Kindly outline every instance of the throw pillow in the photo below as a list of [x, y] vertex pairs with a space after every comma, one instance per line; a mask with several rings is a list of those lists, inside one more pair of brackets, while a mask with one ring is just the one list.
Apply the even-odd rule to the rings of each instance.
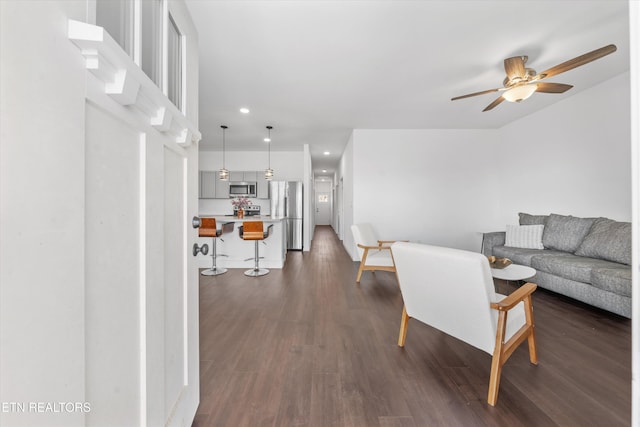
[[566, 216], [554, 214], [550, 214], [543, 233], [542, 240], [544, 248], [573, 253], [576, 251], [591, 228], [596, 218], [581, 218], [570, 216]]
[[620, 222], [604, 218], [598, 218], [594, 223], [591, 229], [575, 253], [576, 255], [602, 259], [628, 265], [631, 265], [632, 242], [631, 237], [631, 223], [627, 222]]
[[532, 215], [525, 213], [519, 213], [519, 225], [545, 225], [549, 215]]
[[505, 246], [518, 248], [537, 249], [544, 249], [542, 242], [542, 238], [544, 227], [544, 225], [525, 225], [521, 226], [513, 225], [507, 225], [506, 227]]

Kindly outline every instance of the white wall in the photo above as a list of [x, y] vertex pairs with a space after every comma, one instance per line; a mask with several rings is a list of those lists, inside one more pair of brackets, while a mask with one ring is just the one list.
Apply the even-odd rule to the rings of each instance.
[[[271, 166], [274, 171], [274, 181], [302, 181], [304, 174], [304, 151], [291, 152], [271, 151]], [[262, 171], [266, 169], [268, 164], [267, 152], [259, 151], [226, 151], [225, 156], [225, 167], [231, 171]], [[199, 211], [200, 215], [209, 214], [232, 214], [232, 207], [229, 200], [219, 199], [200, 199], [199, 204]], [[199, 150], [199, 170], [218, 170], [222, 168], [222, 151]], [[268, 214], [270, 210], [269, 200], [260, 200], [256, 199], [253, 203], [261, 205], [261, 212]]]
[[[274, 171], [274, 180], [278, 181], [303, 180], [303, 151], [271, 151], [271, 167]], [[267, 153], [262, 151], [225, 151], [225, 167], [231, 171], [259, 170], [264, 171], [268, 165]], [[222, 151], [217, 151], [199, 150], [199, 166], [201, 170], [218, 170], [222, 168]]]
[[303, 251], [309, 251], [311, 246], [311, 242], [313, 238], [315, 229], [315, 218], [312, 211], [313, 195], [313, 172], [311, 156], [308, 144], [305, 144], [303, 148], [303, 214]]
[[488, 218], [494, 218], [497, 212], [497, 192], [491, 190], [496, 183], [495, 176], [490, 167], [497, 143], [497, 131], [461, 130], [354, 130], [354, 140], [353, 223], [371, 222], [381, 239], [407, 239], [426, 243], [478, 250], [481, 236], [478, 232], [486, 230]]
[[[352, 223], [371, 222], [383, 239], [403, 239], [479, 251], [482, 231], [504, 230], [506, 223], [518, 223], [518, 212], [537, 214], [559, 213], [580, 216], [603, 216], [628, 222], [631, 217], [631, 173], [630, 152], [629, 73], [625, 73], [497, 130], [355, 130], [341, 161], [340, 172], [345, 178], [345, 246], [354, 260], [358, 260], [349, 228]], [[352, 180], [347, 179], [352, 170]]]
[[339, 233], [345, 247], [352, 256], [357, 255], [353, 238], [351, 227], [354, 223], [354, 198], [353, 200], [354, 191], [354, 133], [352, 132], [340, 160], [338, 176], [338, 182], [342, 184], [341, 193], [341, 199], [339, 202], [339, 214], [341, 215], [339, 227]]
[[592, 88], [567, 97], [543, 110], [523, 118], [500, 129], [500, 150], [503, 156], [501, 164], [495, 166], [501, 171], [502, 193], [500, 215], [503, 223], [517, 223], [517, 213], [547, 214], [554, 213], [586, 217], [597, 217], [602, 216], [623, 221], [631, 221], [631, 160], [630, 127], [630, 74], [627, 72]]
[[[0, 402], [85, 402], [85, 353], [84, 302], [85, 295], [84, 240], [84, 151], [85, 69], [77, 48], [67, 39], [67, 19], [86, 19], [86, 5], [82, 2], [0, 1], [0, 216]], [[84, 425], [84, 414], [77, 412], [49, 418], [37, 413], [16, 413], [0, 411], [0, 425], [30, 425], [69, 426]]]

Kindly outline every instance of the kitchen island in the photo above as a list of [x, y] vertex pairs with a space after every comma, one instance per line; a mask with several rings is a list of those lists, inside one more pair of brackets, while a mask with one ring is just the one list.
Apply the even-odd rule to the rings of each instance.
[[[243, 218], [227, 215], [211, 215], [201, 214], [200, 218], [215, 218], [218, 230], [222, 228], [222, 224], [229, 223], [234, 223], [233, 231], [222, 235], [217, 239], [217, 266], [225, 268], [236, 268], [249, 269], [254, 267], [255, 246], [254, 241], [244, 241], [239, 235], [239, 228], [245, 221], [262, 221], [266, 230], [268, 226], [273, 225], [272, 231], [269, 237], [259, 244], [260, 267], [270, 269], [281, 269], [284, 265], [287, 250], [286, 246], [285, 221], [281, 218], [273, 218], [269, 216], [247, 216]], [[212, 238], [198, 237], [198, 245], [208, 244], [209, 250], [207, 255], [197, 254], [198, 268], [211, 268], [212, 262]], [[246, 258], [252, 258], [246, 262]], [[224, 254], [228, 256], [219, 256]]]

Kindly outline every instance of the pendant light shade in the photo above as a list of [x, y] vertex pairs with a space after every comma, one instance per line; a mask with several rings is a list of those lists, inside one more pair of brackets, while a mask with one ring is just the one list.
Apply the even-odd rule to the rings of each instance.
[[219, 171], [219, 179], [222, 181], [228, 181], [229, 179], [229, 171], [226, 169], [225, 164], [225, 137], [226, 129], [229, 128], [225, 125], [221, 125], [222, 131], [222, 139], [223, 145], [222, 149], [223, 165], [221, 169]]
[[271, 126], [267, 126], [268, 132], [268, 137], [264, 139], [268, 144], [268, 167], [265, 171], [265, 179], [268, 180], [272, 180], [273, 178], [274, 172], [272, 168], [271, 170], [270, 163], [270, 155], [271, 137], [270, 133], [272, 128], [274, 127]]

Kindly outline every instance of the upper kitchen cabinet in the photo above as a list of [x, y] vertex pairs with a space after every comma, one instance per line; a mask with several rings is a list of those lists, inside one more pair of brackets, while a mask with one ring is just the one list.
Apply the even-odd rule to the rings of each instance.
[[217, 178], [217, 171], [200, 171], [199, 184], [199, 198], [204, 199], [211, 199], [216, 198], [216, 187], [218, 179]]
[[229, 181], [223, 181], [219, 179], [218, 180], [216, 176], [215, 183], [216, 198], [221, 199], [228, 199], [229, 197]]
[[257, 182], [258, 171], [244, 171], [243, 174], [245, 183], [246, 182]]
[[230, 171], [228, 181], [221, 181], [218, 177], [218, 171], [206, 171], [202, 170], [200, 173], [199, 199], [227, 199], [230, 197], [229, 190], [229, 184], [233, 182], [255, 182], [257, 191], [256, 198], [261, 199], [269, 199], [269, 181], [263, 179], [263, 171]]
[[230, 182], [257, 182], [258, 173], [257, 171], [230, 171]]
[[269, 199], [269, 182], [271, 182], [264, 179], [262, 179], [257, 181], [257, 198], [260, 199]]
[[240, 171], [230, 171], [229, 174], [229, 181], [234, 182], [243, 182], [244, 180], [244, 172]]
[[199, 184], [200, 182], [199, 191], [199, 199], [225, 199], [229, 198], [229, 181], [221, 181], [218, 177], [218, 171], [200, 171]]

